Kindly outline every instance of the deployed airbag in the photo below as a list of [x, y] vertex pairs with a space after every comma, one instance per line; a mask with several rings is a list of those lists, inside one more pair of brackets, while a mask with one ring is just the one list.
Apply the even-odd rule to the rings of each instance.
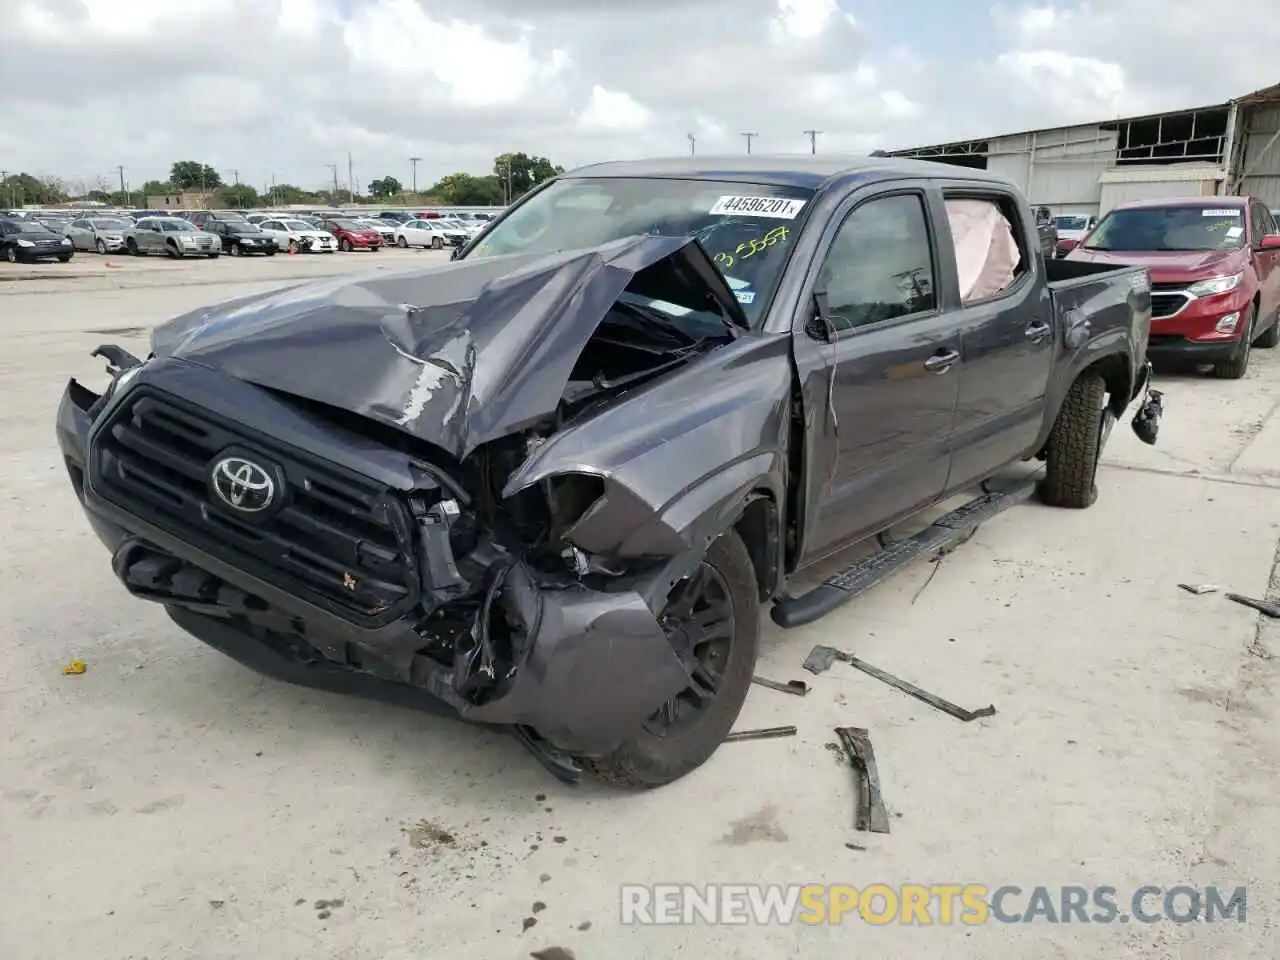
[[1007, 288], [1015, 279], [1021, 256], [1011, 225], [996, 203], [985, 200], [963, 199], [948, 199], [945, 203], [955, 248], [961, 301], [966, 303], [983, 300]]

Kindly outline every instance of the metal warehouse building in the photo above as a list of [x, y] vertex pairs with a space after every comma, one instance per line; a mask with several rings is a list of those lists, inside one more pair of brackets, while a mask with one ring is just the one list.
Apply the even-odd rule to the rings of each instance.
[[994, 138], [891, 151], [893, 156], [914, 157], [989, 170], [1014, 180], [1034, 204], [1047, 206], [1056, 214], [1103, 214], [1119, 203], [1137, 199], [1195, 195], [1237, 194], [1254, 195], [1271, 208], [1280, 208], [1280, 87], [1279, 83], [1223, 104], [1161, 114], [1017, 133]]

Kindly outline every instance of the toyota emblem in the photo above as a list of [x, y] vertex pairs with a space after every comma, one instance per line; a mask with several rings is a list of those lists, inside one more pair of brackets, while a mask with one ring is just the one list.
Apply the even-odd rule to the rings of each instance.
[[271, 507], [276, 500], [276, 483], [267, 469], [249, 459], [239, 456], [227, 456], [217, 461], [212, 468], [211, 477], [212, 488], [217, 497], [226, 505], [237, 511], [245, 513], [259, 513]]

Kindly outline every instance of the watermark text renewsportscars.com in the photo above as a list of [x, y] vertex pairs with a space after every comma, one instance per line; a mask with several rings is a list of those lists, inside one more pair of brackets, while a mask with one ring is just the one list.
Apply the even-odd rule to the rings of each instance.
[[1247, 922], [1247, 889], [1243, 886], [1233, 888], [1143, 885], [1125, 894], [1110, 886], [1032, 886], [935, 883], [898, 885], [872, 884], [860, 888], [841, 884], [708, 884], [624, 885], [621, 889], [621, 923], [630, 925], [719, 924], [733, 925], [828, 924], [857, 922], [875, 925], [905, 925], [1064, 924]]

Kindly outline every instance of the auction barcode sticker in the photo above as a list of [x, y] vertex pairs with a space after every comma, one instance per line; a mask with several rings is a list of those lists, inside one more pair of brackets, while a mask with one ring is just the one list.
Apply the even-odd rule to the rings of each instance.
[[1227, 217], [1238, 218], [1242, 215], [1242, 210], [1237, 208], [1204, 208], [1202, 211], [1202, 216], [1209, 217]]
[[709, 211], [713, 215], [744, 215], [792, 220], [802, 211], [806, 204], [805, 200], [774, 197], [748, 196], [721, 196]]

